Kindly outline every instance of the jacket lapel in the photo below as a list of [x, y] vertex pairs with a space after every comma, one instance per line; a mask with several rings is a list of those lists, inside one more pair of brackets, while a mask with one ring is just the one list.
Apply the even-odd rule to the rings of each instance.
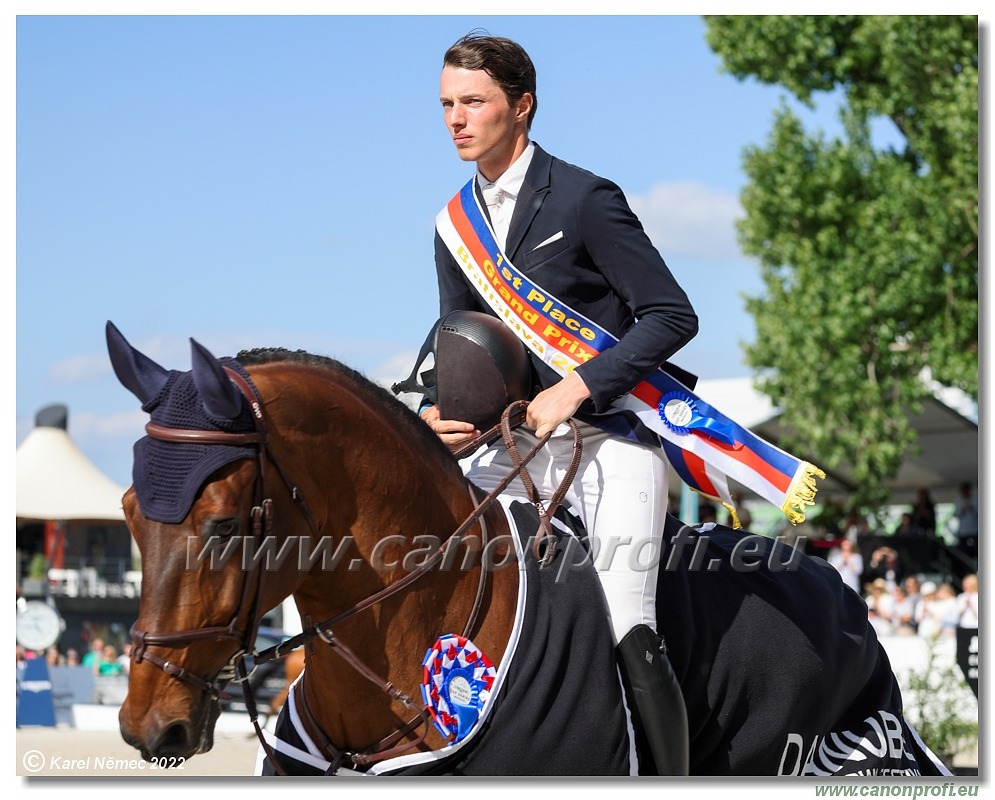
[[519, 248], [546, 196], [549, 192], [551, 156], [535, 144], [535, 151], [518, 198], [510, 225], [505, 250], [508, 257], [514, 262]]

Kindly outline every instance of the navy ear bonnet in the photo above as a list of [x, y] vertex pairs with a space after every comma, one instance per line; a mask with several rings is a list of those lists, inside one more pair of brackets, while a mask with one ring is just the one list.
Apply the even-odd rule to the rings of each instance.
[[[255, 457], [256, 449], [252, 446], [163, 442], [145, 435], [134, 444], [133, 484], [142, 513], [150, 519], [166, 523], [179, 523], [186, 517], [201, 486], [212, 473], [235, 460]], [[173, 370], [156, 399], [141, 407], [151, 414], [151, 422], [171, 428], [233, 432], [253, 432], [255, 425], [247, 402], [243, 402], [243, 409], [235, 419], [228, 419], [211, 415], [205, 408], [190, 372], [178, 372]], [[219, 363], [237, 372], [249, 382], [248, 375], [238, 362], [224, 357]]]
[[[165, 369], [132, 347], [112, 324], [107, 322], [107, 339], [109, 355], [117, 377], [142, 403], [142, 409], [150, 414], [153, 423], [166, 428], [244, 433], [257, 430], [249, 403], [224, 371], [225, 366], [237, 373], [255, 390], [248, 373], [232, 358], [215, 359], [200, 345], [192, 341], [193, 369], [187, 372]], [[213, 472], [235, 460], [255, 457], [256, 447], [249, 445], [204, 444], [167, 442], [144, 436], [134, 445], [133, 486], [142, 512], [147, 518], [164, 523], [179, 523], [186, 517], [201, 486]]]

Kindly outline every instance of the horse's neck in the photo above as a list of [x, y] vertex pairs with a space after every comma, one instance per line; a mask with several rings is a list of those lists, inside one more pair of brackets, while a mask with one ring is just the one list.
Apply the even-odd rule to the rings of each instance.
[[[344, 395], [332, 407], [329, 423], [337, 428], [333, 443], [294, 447], [292, 452], [309, 451], [309, 463], [296, 465], [308, 483], [306, 493], [319, 534], [343, 549], [343, 558], [330, 570], [316, 563], [294, 596], [312, 624], [329, 619], [402, 580], [444, 543], [473, 512], [475, 500], [455, 461], [407, 420], [386, 420]], [[517, 571], [514, 567], [486, 573], [486, 584], [480, 589], [480, 560], [464, 566], [462, 546], [449, 568], [427, 570], [413, 584], [336, 625], [334, 635], [354, 653], [364, 667], [359, 669], [318, 639], [308, 652], [304, 686], [307, 703], [331, 740], [344, 747], [364, 749], [407, 722], [413, 712], [390, 700], [378, 683], [391, 683], [419, 706], [423, 656], [441, 635], [464, 632], [481, 590], [483, 601], [472, 633], [476, 643], [499, 660], [510, 634], [517, 601]], [[505, 539], [496, 549], [508, 549], [508, 524], [496, 503], [487, 512], [487, 536]], [[481, 550], [481, 531], [476, 524], [465, 534], [465, 548]], [[443, 744], [436, 733], [435, 746]]]
[[[481, 557], [464, 563], [463, 553], [482, 550], [479, 528], [474, 527], [466, 538], [467, 550], [458, 549], [449, 569], [427, 570], [413, 583], [370, 609], [360, 612], [335, 628], [335, 636], [359, 659], [359, 665], [319, 639], [308, 652], [304, 688], [308, 706], [327, 737], [341, 747], [363, 749], [383, 739], [414, 717], [414, 711], [390, 700], [383, 686], [390, 683], [408, 697], [416, 708], [421, 707], [420, 684], [424, 654], [440, 636], [456, 633], [467, 635], [498, 664], [511, 634], [517, 600], [517, 570], [513, 566], [485, 572], [481, 585]], [[509, 543], [507, 522], [496, 503], [486, 514], [487, 557], [494, 563], [503, 563]], [[315, 587], [306, 581], [301, 594], [302, 608], [315, 601]], [[425, 745], [435, 749], [445, 744], [433, 729]], [[403, 578], [406, 573], [393, 573], [382, 582], [386, 585]]]

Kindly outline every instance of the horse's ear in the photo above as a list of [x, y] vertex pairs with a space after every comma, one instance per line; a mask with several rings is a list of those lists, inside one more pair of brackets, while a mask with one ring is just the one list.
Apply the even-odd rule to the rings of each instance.
[[210, 415], [224, 419], [233, 419], [239, 416], [242, 409], [243, 396], [238, 388], [230, 379], [217, 359], [205, 348], [191, 338], [192, 354], [192, 371], [195, 384], [200, 395], [205, 409]]
[[131, 346], [112, 322], [108, 321], [106, 327], [106, 336], [109, 356], [115, 373], [119, 381], [145, 405], [157, 396], [168, 379], [168, 371]]

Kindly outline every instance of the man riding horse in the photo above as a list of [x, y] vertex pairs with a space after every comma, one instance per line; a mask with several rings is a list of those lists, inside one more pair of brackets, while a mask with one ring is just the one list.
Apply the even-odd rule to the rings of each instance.
[[[534, 387], [526, 415], [527, 430], [516, 431], [519, 447], [528, 448], [550, 433], [549, 440], [529, 469], [538, 491], [548, 497], [562, 481], [574, 443], [567, 419], [576, 420], [583, 440], [583, 460], [566, 497], [591, 536], [604, 542], [626, 536], [632, 552], [659, 551], [668, 505], [668, 464], [656, 435], [630, 413], [609, 413], [612, 400], [627, 392], [687, 343], [697, 331], [697, 318], [685, 294], [642, 229], [618, 186], [549, 155], [529, 138], [537, 107], [535, 70], [529, 55], [516, 43], [499, 37], [468, 35], [445, 53], [440, 92], [444, 121], [461, 160], [476, 162], [474, 189], [483, 198], [502, 261], [513, 261], [571, 312], [561, 327], [577, 349], [587, 343], [587, 325], [578, 321], [587, 317], [620, 339], [611, 351], [597, 355], [561, 377], [538, 357], [531, 358]], [[638, 716], [645, 720], [668, 718], [673, 711], [655, 706], [672, 681], [656, 630], [656, 563], [635, 566], [625, 554], [599, 562], [599, 575], [610, 609], [610, 621], [621, 658], [642, 686], [632, 699]], [[490, 310], [459, 265], [462, 238], [447, 239], [441, 231], [436, 235], [436, 258], [442, 318], [457, 310]], [[443, 416], [445, 406], [425, 404], [420, 416], [454, 449], [478, 436], [477, 421]], [[466, 477], [483, 489], [491, 489], [512, 468], [506, 448], [497, 444], [472, 458]], [[661, 727], [647, 726], [653, 756], [660, 769], [673, 769], [674, 743]], [[508, 490], [527, 496], [519, 481]]]

